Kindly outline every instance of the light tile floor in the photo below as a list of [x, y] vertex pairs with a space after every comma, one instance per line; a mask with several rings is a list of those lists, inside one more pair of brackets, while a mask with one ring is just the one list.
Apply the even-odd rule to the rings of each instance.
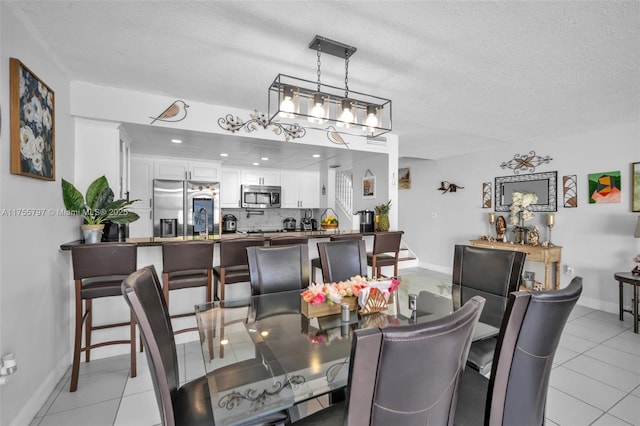
[[[592, 425], [596, 426], [633, 425], [640, 426], [640, 335], [632, 333], [631, 315], [627, 314], [621, 323], [616, 315], [576, 305], [565, 328], [554, 361], [547, 401], [547, 425], [574, 426]], [[31, 426], [97, 426], [101, 425], [128, 426], [152, 426], [160, 423], [153, 387], [144, 354], [138, 354], [138, 378], [129, 378], [129, 355], [96, 360], [81, 366], [79, 389], [76, 393], [69, 393], [70, 371], [64, 376], [31, 423]], [[180, 368], [180, 380], [184, 382], [204, 374], [204, 367], [198, 342], [177, 345]], [[400, 270], [401, 275], [423, 274], [435, 279], [449, 280], [446, 275], [418, 268]], [[326, 399], [318, 399], [301, 408], [300, 415], [306, 415], [326, 405]]]

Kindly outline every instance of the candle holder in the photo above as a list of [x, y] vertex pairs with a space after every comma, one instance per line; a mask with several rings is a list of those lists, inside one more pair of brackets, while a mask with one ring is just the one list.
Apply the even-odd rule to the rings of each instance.
[[491, 241], [495, 241], [495, 239], [493, 236], [493, 234], [495, 226], [494, 226], [496, 218], [495, 217], [495, 213], [488, 213], [488, 220], [490, 225], [489, 240]]
[[553, 248], [554, 244], [552, 242], [552, 229], [555, 223], [555, 218], [553, 213], [549, 213], [548, 215], [547, 213], [547, 225], [549, 229], [548, 236], [548, 246]]

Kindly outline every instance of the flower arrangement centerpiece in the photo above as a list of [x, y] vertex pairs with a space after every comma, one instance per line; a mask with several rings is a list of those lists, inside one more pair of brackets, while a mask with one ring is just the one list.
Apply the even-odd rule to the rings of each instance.
[[528, 229], [528, 227], [524, 226], [524, 222], [531, 220], [534, 216], [530, 209], [530, 206], [537, 203], [538, 199], [537, 195], [534, 193], [527, 193], [518, 191], [514, 191], [512, 195], [513, 200], [510, 209], [509, 219], [511, 224], [514, 225], [514, 230], [516, 237], [516, 242], [524, 243]]
[[372, 293], [380, 293], [384, 298], [386, 303], [389, 299], [391, 294], [398, 288], [400, 281], [394, 278], [380, 281], [368, 279], [358, 275], [344, 281], [329, 283], [313, 283], [301, 294], [302, 298], [302, 313], [306, 316], [310, 318], [335, 314], [340, 313], [340, 305], [345, 303], [350, 305], [350, 310], [356, 310], [359, 303], [361, 308], [365, 307], [366, 300], [374, 288], [377, 290]]

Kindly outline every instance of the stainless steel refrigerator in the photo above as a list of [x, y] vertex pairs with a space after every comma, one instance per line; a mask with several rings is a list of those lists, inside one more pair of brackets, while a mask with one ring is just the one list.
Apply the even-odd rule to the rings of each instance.
[[219, 182], [214, 182], [182, 180], [153, 179], [153, 223], [154, 237], [171, 237], [201, 235], [220, 235], [220, 187]]

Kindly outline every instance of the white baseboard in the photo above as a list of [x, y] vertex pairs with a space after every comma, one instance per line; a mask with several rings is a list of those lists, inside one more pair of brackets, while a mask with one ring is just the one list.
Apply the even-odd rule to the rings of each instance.
[[608, 302], [593, 298], [587, 297], [583, 295], [578, 300], [577, 304], [581, 306], [603, 311], [610, 313], [617, 314], [619, 313], [619, 307], [618, 303]]
[[45, 403], [60, 381], [69, 368], [72, 357], [71, 351], [69, 352], [59, 360], [57, 364], [44, 379], [38, 388], [25, 403], [14, 420], [11, 423], [12, 426], [24, 426], [29, 425], [41, 408]]
[[424, 262], [419, 262], [419, 267], [446, 274], [451, 275], [452, 273], [452, 268], [450, 267], [445, 267], [438, 265], [428, 263]]

